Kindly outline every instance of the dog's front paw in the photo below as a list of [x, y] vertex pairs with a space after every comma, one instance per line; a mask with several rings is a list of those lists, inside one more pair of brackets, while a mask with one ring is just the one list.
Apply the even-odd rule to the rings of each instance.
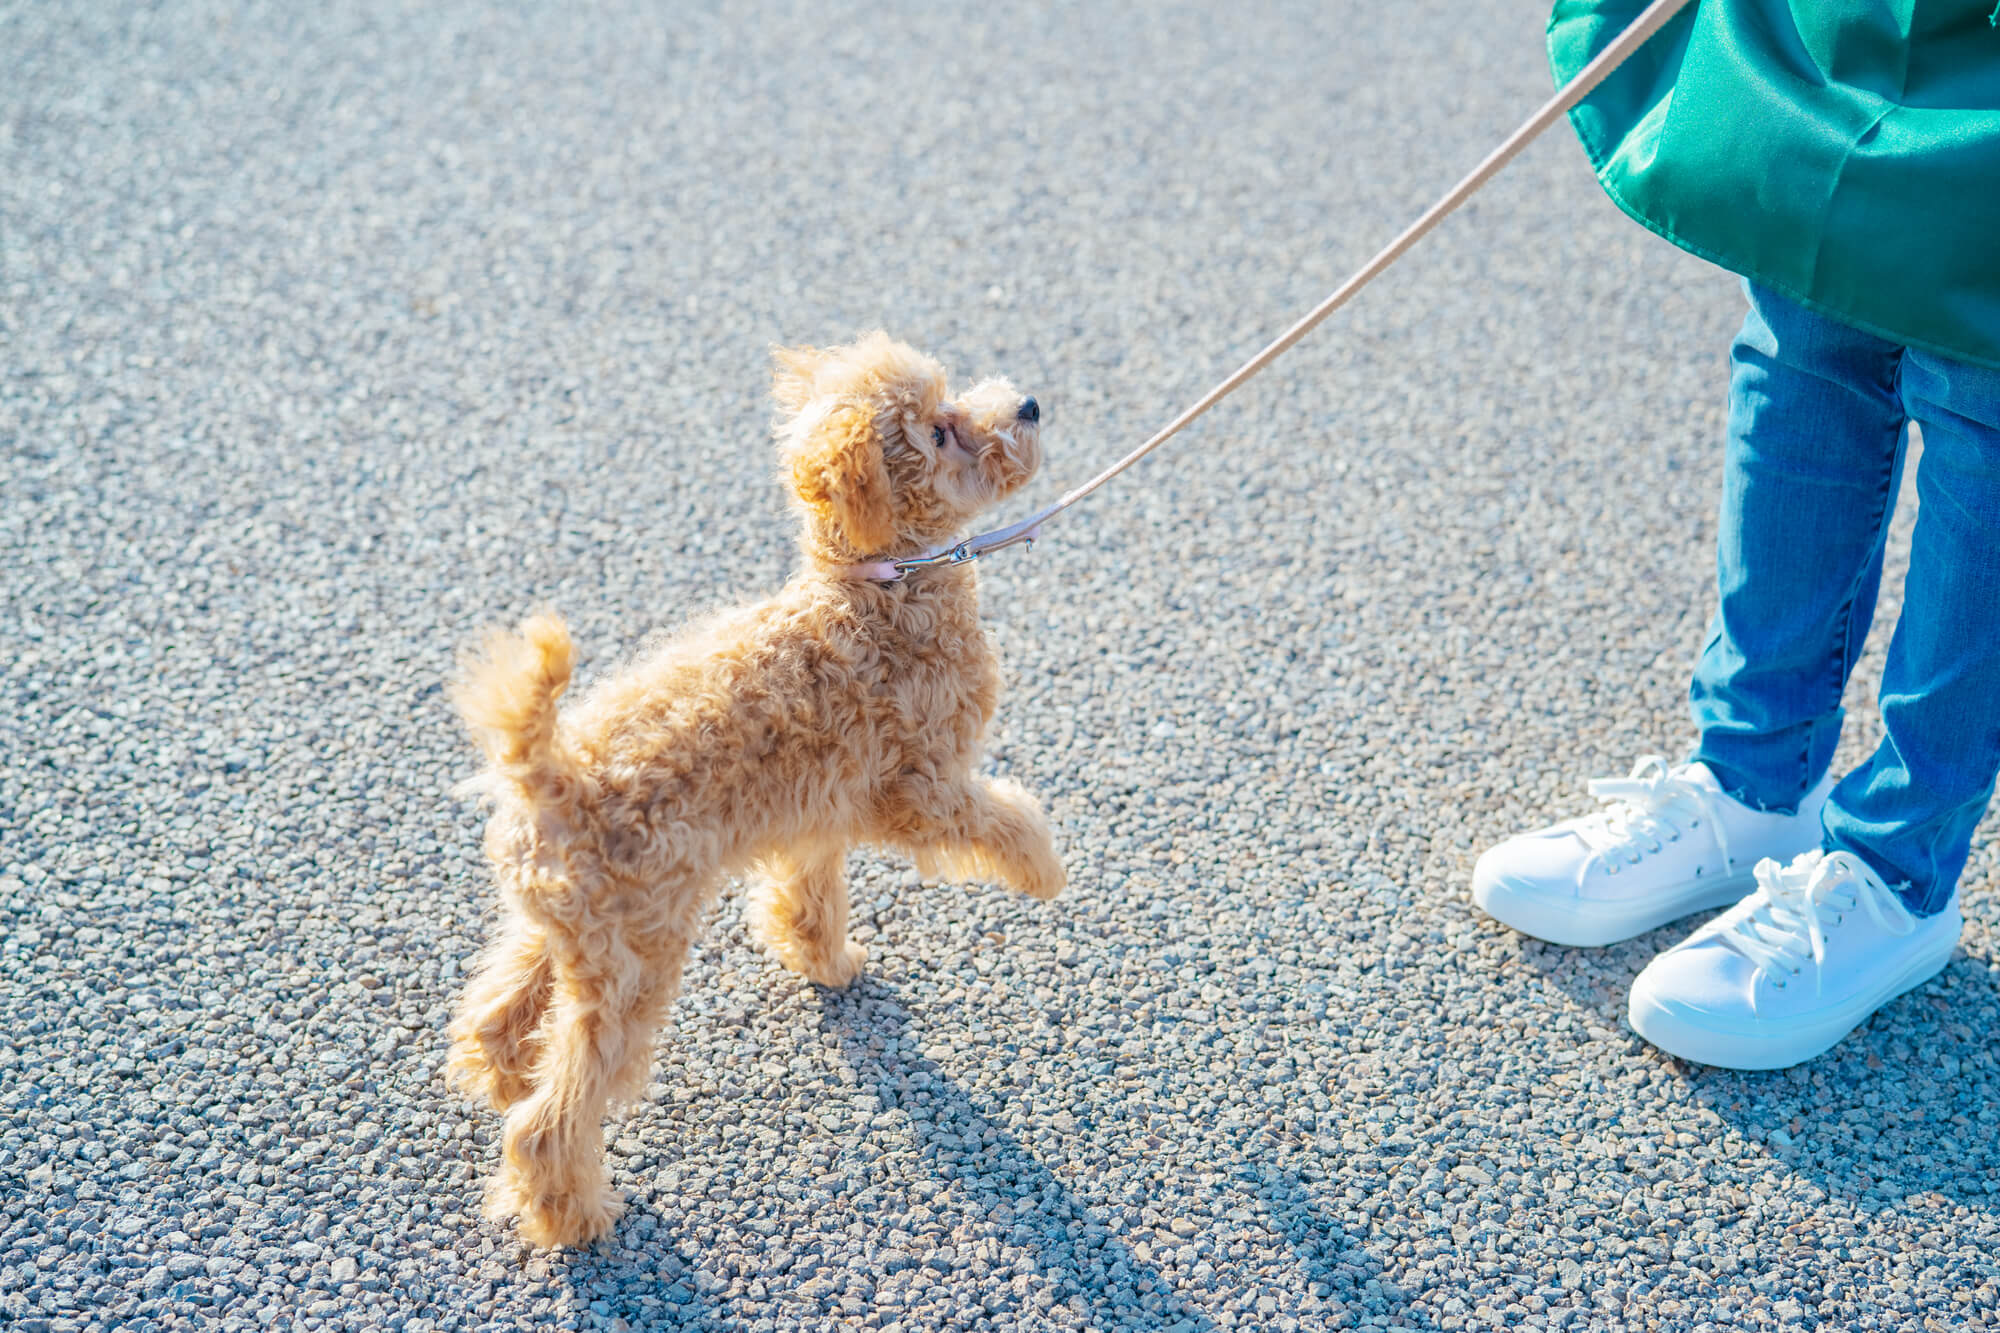
[[864, 970], [867, 954], [865, 947], [850, 940], [830, 951], [807, 946], [796, 940], [766, 942], [774, 957], [788, 970], [818, 985], [834, 989], [844, 988], [853, 982]]
[[867, 948], [849, 939], [829, 955], [800, 960], [802, 966], [793, 966], [794, 970], [819, 985], [835, 989], [846, 988], [864, 971], [867, 957]]
[[851, 983], [864, 968], [867, 955], [865, 947], [850, 940], [829, 946], [821, 940], [803, 935], [769, 897], [753, 899], [750, 921], [752, 934], [780, 964], [793, 973], [822, 986], [841, 988]]
[[1041, 851], [1037, 850], [1028, 856], [1020, 867], [1014, 887], [1027, 896], [1042, 901], [1055, 899], [1067, 885], [1067, 875], [1064, 866], [1052, 849]]
[[1062, 867], [1058, 863], [1050, 874], [1031, 877], [1020, 886], [1023, 893], [1040, 901], [1049, 901], [1059, 896], [1067, 884], [1067, 877]]

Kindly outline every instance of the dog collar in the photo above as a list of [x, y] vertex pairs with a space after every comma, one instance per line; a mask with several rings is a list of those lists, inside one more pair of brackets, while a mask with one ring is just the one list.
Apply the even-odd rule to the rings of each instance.
[[886, 560], [833, 567], [837, 576], [848, 581], [884, 584], [898, 582], [903, 578], [903, 570], [897, 561]]
[[834, 572], [842, 579], [882, 584], [900, 582], [909, 571], [969, 563], [991, 552], [1019, 543], [1026, 543], [1031, 550], [1042, 523], [1063, 507], [1059, 504], [1044, 509], [1015, 524], [978, 535], [948, 547], [939, 548], [921, 555], [897, 560], [874, 561], [834, 567]]

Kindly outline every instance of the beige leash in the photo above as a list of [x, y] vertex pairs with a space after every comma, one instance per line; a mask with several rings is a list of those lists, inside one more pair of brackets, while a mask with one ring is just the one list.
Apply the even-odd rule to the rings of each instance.
[[1655, 0], [1623, 33], [1452, 189], [1342, 285], [1245, 364], [1129, 454], [1052, 504], [1020, 522], [971, 537], [953, 546], [921, 556], [893, 562], [896, 576], [921, 568], [965, 562], [1018, 543], [1032, 541], [1043, 523], [1099, 489], [1209, 410], [1215, 404], [1263, 370], [1398, 259], [1441, 220], [1481, 188], [1532, 140], [1576, 105], [1690, 0]]

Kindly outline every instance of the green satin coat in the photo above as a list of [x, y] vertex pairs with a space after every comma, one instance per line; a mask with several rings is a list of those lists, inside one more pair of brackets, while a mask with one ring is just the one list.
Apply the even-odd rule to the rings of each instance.
[[[1570, 115], [1604, 190], [1631, 216], [1673, 243], [1830, 316], [1894, 341], [2000, 368], [2000, 27], [1995, 0], [1701, 0], [1664, 27]], [[1568, 81], [1645, 7], [1644, 0], [1557, 0], [1547, 34], [1557, 85]]]

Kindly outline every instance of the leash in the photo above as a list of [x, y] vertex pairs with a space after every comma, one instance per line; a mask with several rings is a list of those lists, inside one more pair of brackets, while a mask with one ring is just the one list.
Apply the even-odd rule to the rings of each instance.
[[1043, 524], [1099, 489], [1186, 427], [1284, 353], [1387, 268], [1442, 220], [1481, 188], [1539, 134], [1574, 107], [1690, 0], [1656, 0], [1617, 38], [1471, 172], [1341, 286], [1227, 378], [1123, 458], [1041, 510], [1016, 523], [979, 534], [924, 555], [858, 567], [873, 581], [892, 582], [915, 570], [966, 563], [1022, 542], [1032, 543]]

